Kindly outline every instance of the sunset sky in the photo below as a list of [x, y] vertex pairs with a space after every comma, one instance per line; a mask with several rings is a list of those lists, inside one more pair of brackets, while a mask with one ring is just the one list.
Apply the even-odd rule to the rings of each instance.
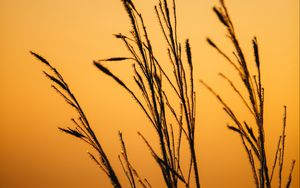
[[[165, 185], [160, 171], [145, 144], [137, 134], [140, 130], [157, 149], [158, 145], [156, 133], [134, 99], [112, 80], [97, 70], [92, 64], [93, 60], [108, 58], [114, 56], [129, 56], [122, 42], [112, 35], [120, 33], [128, 34], [131, 29], [130, 22], [120, 0], [0, 0], [0, 174], [0, 188], [102, 188], [111, 187], [109, 180], [88, 157], [87, 151], [93, 151], [89, 146], [59, 131], [57, 127], [73, 126], [69, 118], [78, 116], [50, 86], [50, 82], [41, 72], [48, 69], [28, 52], [33, 51], [43, 56], [60, 71], [78, 99], [86, 113], [112, 163], [125, 187], [129, 187], [123, 174], [117, 157], [121, 150], [117, 131], [122, 131], [128, 150], [130, 159], [142, 177], [147, 177], [153, 188], [159, 188]], [[206, 37], [211, 37], [231, 58], [233, 47], [225, 35], [227, 31], [219, 22], [212, 10], [213, 6], [218, 4], [218, 0], [177, 0], [179, 41], [183, 42], [189, 37], [195, 66], [195, 85], [197, 98], [196, 145], [199, 164], [201, 184], [203, 188], [217, 188], [254, 187], [251, 171], [246, 154], [238, 135], [227, 129], [226, 124], [231, 122], [216, 99], [198, 80], [203, 80], [212, 86], [233, 108], [242, 119], [248, 119], [249, 115], [241, 105], [237, 95], [224, 80], [218, 76], [219, 71], [226, 74], [242, 89], [242, 85], [235, 71], [218, 53], [207, 44]], [[296, 165], [294, 170], [292, 188], [299, 188], [299, 27], [299, 0], [226, 0], [239, 40], [249, 63], [254, 63], [251, 39], [256, 35], [259, 46], [262, 70], [262, 79], [265, 89], [265, 116], [266, 148], [270, 167], [274, 158], [277, 142], [282, 129], [283, 106], [287, 104], [287, 130], [284, 173], [285, 184], [292, 160], [296, 158]], [[159, 0], [144, 0], [139, 2], [135, 0], [137, 9], [142, 13], [158, 59], [166, 60], [166, 46], [153, 7]], [[132, 62], [113, 63], [107, 66], [128, 84], [133, 87], [132, 74]]]

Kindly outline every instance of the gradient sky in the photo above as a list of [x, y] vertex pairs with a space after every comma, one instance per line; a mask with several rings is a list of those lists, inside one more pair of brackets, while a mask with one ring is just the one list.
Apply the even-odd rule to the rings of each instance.
[[[112, 34], [121, 33], [127, 34], [130, 29], [129, 20], [120, 0], [0, 0], [0, 137], [0, 187], [7, 188], [79, 188], [110, 187], [109, 181], [89, 158], [85, 151], [92, 149], [86, 145], [58, 131], [57, 126], [71, 126], [70, 118], [76, 115], [50, 87], [50, 81], [44, 78], [42, 71], [46, 68], [28, 53], [32, 50], [47, 58], [62, 73], [82, 105], [94, 128], [118, 173], [122, 173], [117, 157], [121, 149], [117, 135], [118, 130], [122, 131], [133, 163], [142, 176], [147, 177], [154, 187], [161, 187], [163, 180], [158, 176], [160, 172], [144, 143], [137, 135], [137, 131], [141, 131], [147, 138], [153, 138], [152, 143], [157, 143], [154, 131], [144, 115], [130, 96], [109, 78], [102, 74], [92, 65], [92, 61], [113, 56], [124, 56], [128, 54], [121, 42], [114, 38]], [[263, 79], [265, 90], [265, 121], [268, 156], [272, 161], [282, 124], [283, 104], [288, 106], [285, 170], [284, 182], [292, 159], [297, 160], [294, 172], [292, 188], [299, 188], [299, 0], [226, 0], [227, 4], [241, 43], [249, 62], [253, 62], [251, 43], [253, 36], [257, 36], [260, 49]], [[251, 172], [242, 145], [238, 136], [227, 130], [225, 123], [230, 122], [217, 101], [198, 81], [196, 85], [197, 99], [197, 147], [202, 187], [212, 188], [253, 187]], [[206, 44], [205, 38], [209, 36], [223, 49], [230, 54], [233, 48], [225, 37], [225, 30], [213, 13], [212, 8], [219, 1], [199, 0], [177, 0], [180, 41], [184, 42], [186, 38], [190, 39], [195, 67], [195, 80], [205, 80], [236, 109], [240, 109], [235, 94], [230, 88], [217, 74], [222, 72], [230, 76], [234, 81], [236, 77], [232, 68], [215, 51]], [[162, 38], [153, 7], [156, 1], [145, 0], [135, 5], [142, 12], [158, 57], [164, 60], [166, 51], [163, 47]], [[131, 85], [131, 62], [111, 64], [110, 68]], [[247, 119], [247, 115], [238, 110], [240, 117]], [[124, 176], [120, 181], [125, 182]]]

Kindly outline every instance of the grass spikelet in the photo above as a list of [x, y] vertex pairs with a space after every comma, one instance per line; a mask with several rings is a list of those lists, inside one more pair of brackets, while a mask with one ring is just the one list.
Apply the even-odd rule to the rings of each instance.
[[209, 38], [206, 38], [206, 40], [208, 43], [210, 45], [215, 48], [217, 48], [216, 44]]
[[58, 129], [66, 133], [74, 136], [80, 138], [85, 138], [85, 136], [78, 131], [70, 128], [67, 129], [59, 127]]
[[98, 60], [99, 62], [104, 61], [122, 61], [127, 60], [132, 58], [122, 57], [114, 57], [112, 58], [105, 59], [101, 60]]
[[190, 44], [188, 38], [186, 41], [186, 51], [188, 63], [191, 67], [192, 65], [192, 60], [191, 49]]
[[100, 70], [107, 75], [111, 77], [119, 84], [125, 88], [127, 88], [127, 86], [122, 82], [124, 81], [122, 81], [116, 76], [108, 69], [99, 63], [95, 62], [94, 61], [94, 65]]
[[240, 134], [241, 134], [241, 131], [237, 128], [233, 126], [229, 125], [227, 125], [227, 128], [231, 130]]
[[217, 16], [221, 23], [222, 23], [227, 27], [229, 27], [227, 19], [224, 15], [224, 14], [221, 9], [216, 8], [218, 7], [213, 7], [213, 10]]
[[258, 48], [257, 39], [255, 36], [254, 39], [252, 41], [254, 53], [255, 58], [255, 62], [258, 69], [260, 69], [260, 64], [259, 53]]
[[51, 66], [47, 60], [41, 56], [36, 53], [32, 51], [30, 51], [30, 53], [42, 62], [48, 66]]
[[44, 71], [44, 73], [46, 76], [48, 78], [55, 83], [60, 86], [63, 90], [67, 90], [67, 86], [62, 82], [53, 76], [50, 75]]

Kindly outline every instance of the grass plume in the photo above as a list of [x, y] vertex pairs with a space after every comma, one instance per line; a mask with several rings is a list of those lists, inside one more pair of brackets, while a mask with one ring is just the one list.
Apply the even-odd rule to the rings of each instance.
[[[193, 171], [196, 187], [200, 187], [199, 175], [195, 147], [195, 98], [192, 55], [190, 42], [186, 39], [185, 48], [187, 60], [185, 65], [181, 56], [181, 44], [178, 42], [177, 31], [176, 4], [174, 0], [171, 5], [165, 0], [159, 2], [155, 9], [156, 15], [158, 19], [163, 33], [167, 42], [170, 62], [173, 64], [173, 78], [164, 71], [163, 66], [156, 57], [142, 16], [134, 6], [133, 1], [123, 0], [123, 4], [131, 23], [132, 29], [131, 36], [126, 36], [122, 34], [114, 35], [124, 43], [131, 55], [128, 59], [134, 60], [134, 79], [140, 91], [133, 91], [116, 76], [106, 69], [102, 64], [112, 59], [120, 60], [117, 58], [111, 58], [105, 59], [98, 63], [94, 63], [101, 71], [110, 77], [129, 92], [133, 96], [145, 113], [158, 135], [160, 146], [160, 152], [154, 151], [149, 142], [145, 142], [149, 148], [155, 160], [160, 168], [167, 187], [178, 187], [178, 179], [188, 186], [190, 183], [190, 175], [182, 175], [180, 156], [182, 136], [183, 131], [189, 144], [191, 162], [190, 166], [193, 167]], [[176, 139], [173, 131], [174, 125], [171, 124], [171, 119], [165, 115], [170, 111], [176, 121], [179, 134]], [[177, 101], [172, 101], [172, 104], [168, 99], [173, 92], [178, 96]], [[174, 102], [180, 105], [182, 110], [176, 112]], [[166, 85], [169, 85], [174, 90], [166, 92]], [[144, 99], [138, 99], [137, 93], [141, 93]], [[178, 117], [183, 117], [179, 121]], [[146, 141], [144, 136], [142, 140]], [[175, 140], [179, 140], [176, 144]], [[188, 67], [187, 71], [185, 67]], [[175, 80], [175, 82], [170, 81]]]
[[66, 82], [65, 81], [62, 76], [46, 59], [34, 52], [29, 52], [34, 56], [41, 62], [43, 63], [50, 69], [50, 73], [44, 72], [46, 76], [51, 80], [53, 84], [52, 86], [66, 101], [66, 102], [76, 110], [78, 115], [78, 122], [73, 118], [71, 119], [75, 126], [75, 128], [63, 128], [59, 127], [59, 130], [74, 137], [78, 138], [89, 145], [94, 149], [98, 156], [89, 152], [88, 153], [91, 158], [100, 168], [100, 169], [104, 171], [110, 179], [112, 184], [116, 188], [120, 188], [121, 185], [112, 166], [111, 165], [109, 159], [106, 154], [102, 147], [89, 122], [84, 112], [79, 103]]
[[[247, 94], [242, 94], [236, 87], [230, 79], [221, 73], [220, 74], [231, 86], [241, 99], [246, 108], [255, 120], [255, 124], [253, 125], [258, 131], [254, 134], [252, 127], [246, 122], [237, 118], [233, 111], [215, 91], [205, 83], [201, 81], [205, 87], [215, 95], [222, 105], [225, 111], [234, 122], [235, 126], [228, 126], [229, 129], [239, 134], [242, 140], [243, 146], [246, 151], [252, 171], [255, 184], [257, 188], [271, 188], [272, 178], [276, 164], [278, 163], [279, 167], [278, 175], [279, 177], [279, 188], [282, 188], [282, 173], [285, 147], [286, 107], [284, 107], [284, 117], [283, 130], [279, 140], [271, 172], [269, 172], [269, 165], [267, 159], [267, 153], [265, 147], [265, 143], [264, 106], [264, 90], [261, 78], [261, 64], [259, 56], [259, 49], [257, 39], [255, 36], [252, 41], [256, 70], [257, 70], [252, 77], [248, 67], [249, 65], [244, 56], [244, 52], [240, 46], [234, 27], [224, 0], [220, 0], [220, 7], [214, 7], [213, 10], [221, 23], [224, 25], [227, 31], [227, 35], [234, 47], [234, 53], [238, 62], [233, 62], [211, 39], [207, 38], [208, 44], [212, 47], [228, 61], [237, 71], [246, 90]], [[290, 186], [291, 177], [288, 181], [286, 188]], [[290, 177], [292, 172], [293, 166], [291, 169]], [[251, 154], [253, 150], [255, 155]], [[255, 166], [258, 162], [259, 166]]]

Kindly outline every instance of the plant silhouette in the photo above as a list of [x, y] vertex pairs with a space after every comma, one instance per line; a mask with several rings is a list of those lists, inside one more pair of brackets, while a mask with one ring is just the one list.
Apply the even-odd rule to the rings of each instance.
[[[236, 63], [217, 46], [211, 39], [207, 38], [208, 44], [217, 50], [235, 69], [239, 75], [242, 82], [247, 91], [247, 95], [242, 94], [228, 77], [221, 73], [220, 76], [227, 81], [240, 98], [243, 103], [255, 120], [255, 125], [251, 126], [245, 121], [238, 118], [230, 107], [215, 91], [204, 82], [202, 80], [203, 85], [212, 92], [223, 106], [224, 110], [233, 121], [234, 125], [226, 125], [229, 129], [239, 134], [241, 138], [243, 146], [246, 151], [247, 155], [252, 171], [254, 180], [256, 187], [262, 188], [265, 187], [270, 188], [276, 164], [278, 163], [279, 167], [279, 187], [282, 187], [282, 173], [284, 154], [285, 145], [286, 113], [286, 106], [284, 106], [283, 125], [282, 134], [279, 138], [277, 149], [271, 172], [269, 172], [270, 167], [267, 160], [267, 155], [265, 147], [264, 111], [264, 90], [261, 78], [260, 62], [258, 46], [256, 37], [252, 40], [255, 63], [257, 70], [257, 74], [252, 76], [248, 68], [248, 64], [245, 58], [244, 52], [241, 48], [236, 35], [234, 27], [225, 4], [224, 0], [220, 0], [220, 7], [214, 7], [213, 10], [217, 16], [220, 22], [224, 25], [227, 30], [227, 35], [234, 47], [234, 54], [236, 59]], [[295, 160], [293, 160], [291, 169], [288, 181], [285, 187], [290, 187], [291, 175], [295, 164]], [[253, 127], [257, 130], [257, 133], [254, 132]], [[251, 102], [249, 105], [247, 101]]]
[[[142, 15], [135, 7], [131, 0], [121, 0], [130, 20], [132, 29], [130, 37], [119, 33], [114, 36], [121, 41], [130, 53], [130, 57], [113, 57], [92, 62], [96, 68], [106, 75], [110, 77], [127, 92], [131, 95], [149, 120], [151, 126], [155, 129], [160, 147], [158, 152], [153, 148], [150, 141], [140, 132], [138, 134], [148, 147], [153, 158], [160, 169], [166, 187], [175, 188], [182, 184], [186, 187], [194, 186], [200, 188], [201, 184], [197, 156], [202, 154], [197, 152], [195, 148], [196, 114], [196, 99], [191, 44], [187, 38], [183, 46], [178, 40], [176, 4], [175, 0], [170, 1], [164, 0], [159, 0], [158, 5], [154, 7], [157, 18], [167, 45], [167, 54], [170, 64], [171, 74], [164, 70], [163, 65], [156, 57]], [[252, 170], [255, 186], [259, 188], [270, 188], [276, 166], [278, 165], [279, 188], [283, 186], [282, 175], [285, 145], [286, 113], [286, 107], [284, 108], [283, 127], [282, 134], [279, 138], [277, 150], [271, 167], [268, 160], [265, 146], [264, 119], [264, 91], [261, 79], [260, 63], [257, 39], [253, 38], [253, 49], [257, 71], [256, 76], [252, 76], [248, 69], [248, 63], [244, 57], [244, 53], [239, 44], [234, 28], [224, 1], [220, 0], [220, 7], [212, 8], [219, 20], [223, 24], [234, 47], [235, 61], [223, 52], [211, 39], [207, 39], [208, 44], [216, 49], [234, 68], [240, 76], [244, 87], [246, 88], [247, 94], [241, 93], [230, 79], [220, 72], [220, 76], [225, 79], [240, 98], [255, 120], [255, 125], [250, 125], [245, 121], [238, 118], [230, 107], [205, 81], [200, 81], [219, 101], [233, 122], [233, 125], [227, 125], [229, 129], [237, 133], [240, 137]], [[88, 144], [94, 149], [94, 153], [88, 152], [88, 154], [110, 180], [113, 187], [119, 188], [123, 186], [111, 164], [110, 159], [104, 150], [78, 101], [61, 74], [44, 58], [34, 52], [30, 53], [49, 68], [51, 72], [44, 72], [47, 78], [51, 80], [53, 89], [59, 93], [70, 106], [76, 110], [78, 117], [71, 119], [75, 127], [59, 128], [63, 132], [73, 136]], [[123, 134], [119, 132], [122, 152], [119, 156], [121, 167], [131, 187], [151, 187], [151, 183], [146, 178], [142, 178], [132, 164], [128, 156]], [[133, 67], [134, 73], [133, 78], [138, 89], [133, 90], [108, 68], [104, 64], [114, 61], [125, 61], [130, 60], [134, 62]], [[190, 161], [187, 172], [182, 169], [183, 164], [181, 154], [185, 142], [190, 151], [184, 154], [189, 157]], [[292, 179], [292, 172], [295, 164], [293, 160], [288, 180], [285, 187], [290, 187]], [[171, 96], [175, 96], [175, 100], [170, 100]]]

